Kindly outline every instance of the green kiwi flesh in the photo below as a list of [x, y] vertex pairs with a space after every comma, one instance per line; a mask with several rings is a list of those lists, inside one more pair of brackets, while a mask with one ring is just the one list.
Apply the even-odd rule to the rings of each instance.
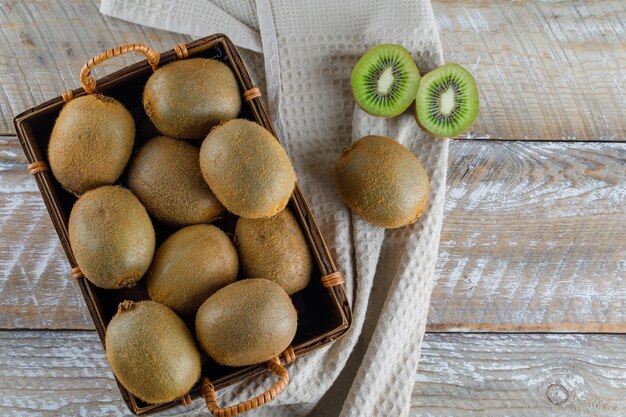
[[424, 169], [415, 156], [400, 144], [390, 138], [379, 136], [365, 136], [346, 149], [335, 164], [334, 177], [338, 191], [342, 199], [351, 210], [370, 223], [385, 228], [397, 228], [415, 222], [425, 210], [429, 193], [429, 179]]
[[198, 311], [196, 318], [196, 336], [201, 346], [212, 359], [221, 364], [229, 366], [244, 366], [265, 362], [280, 354], [289, 346], [295, 335], [297, 327], [297, 312], [286, 292], [277, 283], [264, 279], [245, 279], [229, 285], [219, 290], [205, 301]]
[[136, 154], [131, 162], [128, 175], [128, 185], [131, 190], [145, 206], [149, 213], [158, 220], [171, 226], [179, 227], [194, 224], [211, 222], [221, 215], [224, 209], [203, 179], [200, 169], [199, 160], [199, 149], [187, 142], [164, 136], [160, 136], [152, 139], [143, 145]]
[[204, 178], [217, 198], [227, 210], [239, 216], [249, 218], [264, 218], [272, 216], [282, 210], [287, 204], [295, 186], [296, 174], [285, 151], [273, 135], [263, 127], [251, 121], [243, 119], [234, 119], [214, 128], [207, 136], [202, 145], [200, 152], [200, 166]]
[[410, 105], [414, 101], [420, 79], [419, 71], [411, 56], [405, 48], [400, 45], [384, 44], [375, 47], [366, 52], [357, 63], [352, 72], [351, 80], [353, 95], [358, 105], [364, 110], [372, 115], [384, 117], [394, 117], [405, 111]]
[[435, 137], [454, 137], [460, 135], [472, 125], [479, 113], [479, 99], [475, 80], [469, 72], [457, 64], [446, 64], [430, 72], [423, 76], [419, 86], [416, 98], [416, 120], [421, 127]]
[[125, 301], [119, 305], [117, 314], [109, 322], [105, 338], [105, 346], [107, 358], [116, 377], [127, 390], [140, 399], [151, 404], [164, 403], [178, 399], [187, 394], [199, 379], [201, 370], [200, 353], [190, 332], [184, 323], [172, 310], [161, 304], [151, 301], [132, 302]]
[[52, 173], [63, 188], [76, 195], [81, 195], [86, 191], [100, 186], [114, 184], [122, 174], [130, 158], [135, 138], [135, 123], [129, 111], [115, 99], [96, 94], [75, 98], [64, 105], [53, 127], [48, 147], [48, 159]]
[[237, 253], [233, 244], [224, 232], [215, 226], [202, 224], [185, 227], [176, 232], [166, 239], [156, 252], [149, 272], [146, 277], [146, 285], [150, 298], [169, 307], [182, 316], [187, 317], [192, 317], [203, 302], [211, 295], [221, 288], [235, 281], [237, 277], [239, 266]]
[[138, 199], [127, 189], [117, 186], [104, 186], [86, 192], [75, 202], [70, 215], [68, 229], [71, 248], [79, 268], [88, 280], [98, 287], [112, 289], [133, 286], [142, 277], [149, 267], [155, 250], [155, 232], [147, 212]]
[[241, 111], [241, 97], [238, 83], [232, 70], [225, 64], [212, 59], [194, 58], [174, 62], [158, 69], [148, 80], [144, 89], [143, 102], [145, 111], [159, 131], [165, 135], [181, 139], [203, 139], [212, 127], [224, 121], [236, 118]]
[[242, 271], [244, 277], [263, 277], [279, 284], [288, 294], [292, 294], [305, 288], [310, 281], [313, 264], [307, 241], [295, 217], [290, 209], [286, 208], [277, 214], [267, 219], [253, 219], [239, 218], [236, 226], [235, 235]]

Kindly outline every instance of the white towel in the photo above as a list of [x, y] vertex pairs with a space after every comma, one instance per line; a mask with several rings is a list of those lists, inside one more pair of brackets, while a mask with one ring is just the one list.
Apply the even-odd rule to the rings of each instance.
[[[354, 319], [351, 331], [341, 340], [298, 359], [289, 368], [292, 379], [285, 392], [269, 404], [251, 413], [257, 416], [393, 416], [407, 416], [410, 411], [410, 402], [426, 320], [438, 249], [444, 199], [448, 146], [447, 140], [430, 138], [419, 129], [410, 111], [392, 120], [369, 116], [354, 105], [350, 89], [350, 73], [358, 58], [371, 47], [381, 43], [403, 44], [414, 57], [422, 74], [442, 64], [441, 47], [430, 3], [426, 0], [327, 0], [305, 1], [251, 0], [235, 2], [224, 0], [101, 0], [102, 13], [141, 24], [200, 37], [219, 32], [225, 33], [239, 46], [257, 84], [266, 84], [266, 97], [275, 126], [297, 171], [300, 185], [315, 215], [324, 236], [346, 278]], [[333, 164], [346, 146], [369, 133], [396, 139], [414, 153], [426, 169], [431, 180], [430, 202], [426, 212], [417, 223], [400, 229], [386, 231], [368, 224], [349, 211], [340, 200], [332, 181]], [[219, 393], [219, 403], [229, 405], [256, 395], [271, 383], [272, 377], [242, 383]], [[204, 415], [203, 403], [196, 401], [190, 415]]]

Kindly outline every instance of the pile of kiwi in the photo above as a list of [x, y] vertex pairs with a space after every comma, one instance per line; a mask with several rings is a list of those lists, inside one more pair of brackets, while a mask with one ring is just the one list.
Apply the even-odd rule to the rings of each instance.
[[200, 377], [203, 362], [211, 360], [225, 366], [245, 366], [268, 361], [287, 349], [297, 330], [298, 314], [289, 296], [308, 287], [313, 271], [313, 261], [305, 235], [292, 212], [286, 207], [296, 186], [296, 174], [285, 152], [273, 134], [254, 122], [240, 118], [242, 102], [238, 81], [229, 66], [212, 59], [196, 58], [174, 62], [155, 71], [144, 86], [143, 101], [144, 112], [160, 134], [147, 140], [135, 140], [135, 108], [132, 114], [118, 101], [102, 95], [89, 95], [71, 100], [63, 108], [52, 131], [48, 152], [52, 173], [61, 186], [78, 197], [69, 217], [69, 239], [79, 271], [95, 286], [116, 292], [139, 284], [149, 299], [124, 300], [107, 326], [105, 345], [108, 360], [118, 380], [134, 395], [148, 404], [168, 402], [186, 395]]
[[[479, 101], [475, 80], [469, 72], [455, 64], [447, 64], [433, 70], [421, 77], [418, 69], [409, 52], [401, 45], [383, 44], [370, 49], [359, 60], [352, 71], [351, 80], [353, 96], [358, 106], [372, 115], [382, 117], [394, 117], [403, 113], [411, 104], [415, 102], [415, 118], [420, 127], [431, 135], [437, 137], [452, 137], [460, 135], [470, 127], [478, 115]], [[342, 153], [335, 165], [334, 176], [337, 189], [341, 198], [352, 211], [370, 223], [385, 228], [398, 228], [415, 222], [426, 209], [430, 187], [428, 175], [416, 157], [403, 146], [391, 138], [379, 136], [367, 136], [358, 140]]]
[[[270, 360], [288, 347], [297, 332], [298, 314], [289, 296], [308, 287], [313, 271], [313, 261], [306, 238], [293, 213], [286, 207], [296, 186], [296, 174], [285, 152], [270, 131], [242, 117], [242, 96], [237, 78], [228, 65], [213, 59], [197, 58], [173, 62], [153, 72], [143, 91], [143, 110], [159, 134], [141, 145], [135, 141], [135, 118], [120, 102], [97, 93], [70, 100], [59, 114], [50, 137], [48, 156], [52, 173], [61, 186], [78, 197], [69, 217], [69, 240], [79, 270], [93, 285], [112, 291], [137, 285], [144, 286], [150, 300], [123, 301], [108, 325], [105, 343], [108, 359], [117, 378], [133, 395], [148, 403], [163, 403], [182, 397], [198, 382], [205, 359], [236, 368]], [[387, 118], [399, 115], [415, 101], [417, 122], [434, 136], [456, 136], [470, 126], [478, 112], [478, 96], [472, 75], [457, 65], [445, 65], [421, 77], [409, 53], [400, 45], [381, 45], [364, 54], [352, 73], [353, 94], [358, 104], [369, 113]], [[357, 141], [341, 155], [334, 168], [338, 192], [351, 209], [366, 220], [382, 227], [393, 228], [412, 223], [427, 209], [429, 178], [415, 156], [392, 138], [368, 136]]]

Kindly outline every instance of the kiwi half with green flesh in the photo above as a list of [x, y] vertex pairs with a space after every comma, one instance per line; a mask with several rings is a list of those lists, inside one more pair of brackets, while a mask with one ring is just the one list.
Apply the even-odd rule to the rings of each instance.
[[357, 63], [352, 72], [351, 80], [353, 95], [358, 105], [364, 110], [372, 115], [384, 117], [394, 117], [405, 111], [410, 105], [414, 101], [420, 79], [419, 71], [411, 56], [405, 48], [400, 45], [390, 44], [382, 44], [371, 49], [363, 55]]
[[75, 202], [70, 215], [68, 227], [70, 245], [78, 266], [87, 279], [98, 287], [112, 289], [133, 286], [142, 277], [149, 267], [155, 250], [155, 234], [152, 223], [144, 207], [136, 197], [128, 190], [119, 186], [104, 186], [86, 192]]
[[155, 404], [173, 401], [186, 395], [199, 379], [201, 370], [201, 362], [200, 353], [190, 331], [179, 317], [167, 307], [154, 301], [143, 301], [139, 302], [125, 301], [119, 305], [117, 314], [109, 322], [105, 338], [105, 348], [107, 358], [115, 375], [124, 387], [139, 399], [151, 404]]
[[179, 227], [194, 224], [211, 222], [221, 215], [224, 209], [202, 177], [199, 161], [199, 150], [190, 143], [164, 136], [159, 136], [150, 140], [142, 146], [131, 161], [128, 176], [128, 185], [131, 190], [145, 206], [149, 213], [158, 220], [171, 226]]
[[424, 75], [420, 82], [416, 98], [416, 120], [421, 127], [435, 137], [454, 137], [459, 135], [469, 128], [475, 120], [479, 111], [479, 99], [475, 80], [469, 72], [457, 64], [446, 64]]
[[181, 139], [200, 139], [205, 137], [212, 127], [224, 121], [236, 118], [241, 111], [241, 94], [237, 80], [231, 69], [223, 63], [212, 59], [194, 58], [174, 62], [164, 66], [152, 74], [145, 85], [143, 102], [146, 113], [159, 131], [165, 135]]
[[198, 311], [195, 322], [197, 338], [201, 346], [212, 359], [221, 364], [229, 366], [245, 366], [264, 362], [278, 355], [286, 349], [294, 338], [297, 328], [297, 312], [286, 292], [275, 282], [264, 279], [245, 279], [229, 285], [219, 290], [205, 301]]
[[201, 147], [200, 154], [200, 166], [203, 177], [217, 198], [227, 210], [239, 216], [249, 218], [263, 218], [270, 217], [283, 209], [287, 204], [295, 186], [296, 174], [284, 149], [270, 132], [258, 124], [244, 119], [235, 119], [216, 127], [208, 134]]
[[277, 214], [269, 218], [263, 219], [248, 219], [240, 217], [236, 223], [235, 235], [242, 271], [244, 277], [263, 277], [279, 284], [289, 295], [306, 288], [312, 275], [313, 262], [307, 241], [298, 222], [288, 207]]
[[429, 180], [426, 172], [416, 157], [403, 146], [390, 138], [379, 136], [365, 136], [346, 149], [335, 164], [334, 177], [338, 191], [342, 199], [351, 210], [370, 223], [386, 228], [398, 228], [414, 222], [422, 215], [426, 208], [429, 192]]
[[168, 237], [161, 245], [156, 252], [150, 270], [145, 279], [148, 293], [151, 299], [172, 308], [175, 312], [185, 317], [192, 317], [203, 302], [211, 295], [221, 288], [235, 281], [237, 277], [239, 266], [238, 257], [235, 247], [227, 235], [220, 229], [212, 225], [199, 224], [183, 228]]
[[48, 147], [48, 158], [52, 172], [63, 188], [78, 196], [89, 190], [100, 186], [114, 184], [122, 174], [130, 158], [135, 138], [135, 122], [129, 111], [115, 99], [98, 94], [94, 94], [75, 98], [64, 105], [53, 127]]

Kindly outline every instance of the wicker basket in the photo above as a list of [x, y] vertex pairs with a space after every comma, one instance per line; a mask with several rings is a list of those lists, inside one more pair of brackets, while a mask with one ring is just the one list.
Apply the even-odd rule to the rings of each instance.
[[[76, 197], [64, 190], [48, 170], [46, 154], [52, 127], [64, 103], [76, 97], [97, 91], [120, 101], [134, 116], [137, 128], [136, 149], [157, 133], [144, 112], [141, 100], [144, 86], [151, 73], [159, 66], [176, 60], [197, 57], [217, 59], [229, 65], [238, 79], [245, 102], [240, 116], [257, 122], [275, 134], [259, 91], [253, 84], [235, 46], [225, 35], [217, 34], [186, 44], [178, 45], [172, 50], [159, 54], [144, 45], [126, 45], [106, 51], [90, 60], [81, 71], [81, 89], [67, 91], [61, 96], [33, 108], [17, 116], [14, 121], [18, 137], [29, 164], [28, 169], [35, 178], [51, 218], [72, 268], [72, 278], [77, 280], [101, 341], [104, 341], [107, 324], [115, 313], [119, 302], [126, 299], [136, 300], [147, 299], [147, 294], [142, 282], [133, 288], [117, 290], [106, 290], [96, 287], [84, 278], [77, 267], [69, 242], [67, 225], [68, 217]], [[281, 355], [268, 363], [239, 368], [223, 367], [203, 356], [203, 384], [198, 383], [181, 402], [189, 404], [191, 397], [203, 395], [211, 412], [215, 415], [230, 416], [262, 405], [273, 398], [284, 389], [288, 381], [288, 374], [283, 365], [310, 351], [332, 342], [347, 331], [351, 322], [351, 313], [341, 274], [337, 269], [300, 189], [297, 186], [289, 203], [304, 232], [315, 260], [314, 278], [306, 289], [293, 295], [292, 299], [298, 311], [298, 329], [291, 346]], [[238, 405], [219, 409], [213, 391], [268, 371], [275, 373], [280, 378], [276, 384], [258, 397]], [[90, 77], [91, 69], [101, 61], [132, 51], [144, 53], [148, 59], [125, 68], [97, 81]], [[130, 410], [137, 415], [149, 414], [175, 406], [177, 402], [155, 405], [146, 404], [132, 395], [118, 382], [121, 394]], [[158, 244], [174, 231], [154, 221]], [[217, 223], [228, 232], [234, 229], [235, 217], [228, 215]], [[125, 174], [120, 181], [125, 182]]]

